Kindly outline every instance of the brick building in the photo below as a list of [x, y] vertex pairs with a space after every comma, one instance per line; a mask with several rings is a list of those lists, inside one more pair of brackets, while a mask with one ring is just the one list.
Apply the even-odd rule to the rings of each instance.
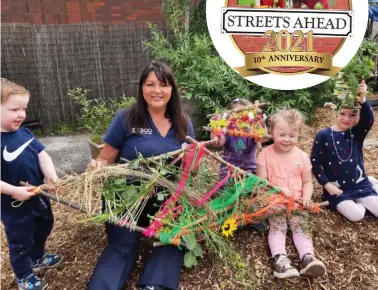
[[77, 118], [78, 108], [67, 95], [68, 89], [81, 87], [90, 90], [89, 97], [98, 99], [118, 98], [124, 95], [135, 96], [137, 92], [136, 82], [142, 69], [150, 60], [151, 56], [143, 48], [142, 41], [150, 38], [150, 31], [145, 23], [152, 22], [164, 31], [166, 29], [165, 16], [162, 10], [162, 0], [1, 0], [1, 7], [1, 47], [2, 53], [1, 57], [2, 69], [1, 76], [24, 85], [31, 93], [33, 102], [29, 103], [27, 115], [29, 120], [37, 120], [42, 124], [44, 129], [51, 129], [62, 123], [72, 123]]
[[164, 23], [164, 14], [162, 11], [162, 0], [79, 0], [75, 1], [67, 0], [1, 0], [1, 11], [2, 23], [17, 23], [40, 24], [71, 24], [87, 22], [103, 22], [117, 24], [126, 21], [134, 21], [138, 23], [151, 22], [160, 24]]

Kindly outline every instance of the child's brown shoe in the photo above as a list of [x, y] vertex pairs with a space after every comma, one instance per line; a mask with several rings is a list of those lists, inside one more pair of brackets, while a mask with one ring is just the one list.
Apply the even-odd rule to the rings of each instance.
[[311, 254], [308, 253], [303, 256], [302, 261], [300, 268], [300, 275], [303, 276], [312, 278], [316, 278], [325, 275], [326, 271], [326, 269], [325, 265]]

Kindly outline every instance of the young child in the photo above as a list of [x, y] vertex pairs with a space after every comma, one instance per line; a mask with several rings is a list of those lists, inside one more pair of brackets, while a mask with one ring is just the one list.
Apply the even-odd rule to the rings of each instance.
[[362, 220], [367, 208], [374, 216], [378, 217], [378, 198], [377, 193], [374, 189], [365, 172], [363, 156], [363, 143], [365, 138], [372, 126], [374, 121], [374, 115], [365, 94], [367, 89], [365, 82], [363, 80], [358, 88], [359, 97], [359, 101], [361, 105], [360, 114], [358, 114], [359, 109], [341, 104], [336, 116], [335, 125], [319, 131], [314, 141], [312, 150], [311, 159], [314, 174], [319, 183], [323, 186], [323, 199], [329, 201], [329, 208], [336, 209], [349, 220], [355, 222]]
[[43, 184], [44, 177], [49, 181], [54, 181], [58, 179], [52, 160], [44, 150], [44, 146], [38, 141], [28, 129], [20, 127], [26, 116], [25, 112], [29, 99], [29, 93], [25, 88], [2, 77], [1, 82], [1, 213], [1, 220], [4, 224], [5, 232], [8, 242], [10, 262], [16, 277], [17, 286], [21, 290], [39, 290], [47, 288], [47, 283], [33, 272], [56, 266], [62, 261], [62, 255], [56, 254], [45, 254], [45, 242], [53, 227], [53, 216], [49, 200], [40, 196], [34, 196], [29, 187], [20, 186], [20, 181], [28, 182], [35, 187]]
[[[301, 115], [298, 111], [292, 109], [277, 112], [271, 118], [271, 135], [274, 143], [261, 151], [258, 156], [257, 161], [257, 175], [262, 178], [266, 179], [272, 184], [280, 188], [285, 195], [292, 195], [298, 200], [302, 200], [303, 207], [307, 208], [311, 208], [311, 198], [313, 191], [311, 164], [307, 155], [296, 146], [300, 132], [303, 126], [303, 119]], [[312, 238], [306, 233], [307, 215], [303, 214], [295, 214], [288, 218], [284, 215], [280, 216], [279, 215], [269, 219], [270, 229], [268, 239], [271, 252], [274, 262], [274, 276], [278, 278], [286, 278], [303, 276], [312, 277], [318, 277], [325, 274], [326, 269], [323, 263], [314, 257], [314, 252]], [[300, 268], [300, 272], [293, 266], [287, 256], [285, 247], [286, 239], [287, 224], [288, 222], [293, 233], [293, 240], [302, 262]]]
[[[213, 146], [218, 147], [224, 146], [224, 150], [223, 159], [231, 164], [240, 168], [252, 174], [256, 174], [256, 150], [257, 144], [254, 139], [250, 138], [243, 137], [231, 136], [222, 134], [217, 136], [218, 140]], [[228, 110], [239, 109], [246, 107], [253, 106], [253, 105], [250, 101], [243, 99], [234, 99], [227, 107]], [[258, 223], [254, 223], [245, 227], [247, 228], [261, 232], [266, 229], [264, 222], [260, 222]], [[228, 173], [228, 167], [221, 163], [220, 168], [220, 180], [224, 179]], [[258, 102], [256, 101], [255, 105], [258, 106]], [[216, 136], [212, 135], [212, 139]]]
[[[241, 137], [225, 135], [221, 134], [222, 135], [216, 136], [219, 140], [213, 146], [219, 147], [224, 146], [224, 154], [223, 159], [231, 164], [240, 168], [250, 173], [256, 174], [256, 143], [254, 139], [250, 138]], [[250, 101], [243, 99], [235, 99], [227, 106], [227, 110], [238, 109], [254, 105]], [[229, 169], [226, 165], [220, 164], [220, 179], [222, 180], [227, 174]]]

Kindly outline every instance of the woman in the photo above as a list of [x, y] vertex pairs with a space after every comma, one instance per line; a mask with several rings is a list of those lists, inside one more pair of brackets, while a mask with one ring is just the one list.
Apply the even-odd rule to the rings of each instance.
[[[188, 117], [183, 113], [180, 98], [172, 72], [168, 65], [162, 62], [151, 62], [142, 72], [139, 83], [139, 91], [136, 104], [129, 109], [119, 112], [112, 122], [104, 138], [105, 146], [98, 158], [89, 164], [89, 170], [106, 164], [113, 164], [119, 157], [129, 160], [136, 159], [138, 152], [146, 158], [180, 149], [187, 135], [194, 137], [193, 127]], [[103, 251], [98, 261], [89, 283], [89, 290], [121, 290], [132, 273], [132, 267], [138, 244], [140, 233], [112, 224], [106, 223], [106, 230], [108, 237], [108, 244]], [[164, 246], [154, 247], [151, 259], [147, 263], [137, 285], [140, 289], [149, 290], [178, 289], [181, 268], [183, 261], [183, 252], [175, 246]], [[144, 214], [153, 214], [157, 212], [156, 200], [147, 207]]]

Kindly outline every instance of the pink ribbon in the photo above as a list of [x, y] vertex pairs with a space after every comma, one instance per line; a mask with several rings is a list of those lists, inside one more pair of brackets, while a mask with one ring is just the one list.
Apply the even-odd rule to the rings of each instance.
[[[193, 161], [196, 149], [196, 144], [191, 144], [187, 146], [190, 146], [184, 157], [184, 170], [181, 176], [180, 182], [175, 194], [170, 197], [163, 205], [163, 207], [160, 212], [157, 218], [161, 219], [169, 213], [169, 209], [172, 203], [175, 204], [177, 201], [182, 191], [185, 187], [191, 170], [197, 168], [200, 160], [203, 156], [205, 152], [204, 144], [198, 143], [199, 145], [198, 153], [195, 160], [194, 166], [192, 166]], [[150, 237], [154, 236], [159, 229], [163, 226], [158, 220], [154, 220], [152, 223], [143, 233], [145, 236]]]

